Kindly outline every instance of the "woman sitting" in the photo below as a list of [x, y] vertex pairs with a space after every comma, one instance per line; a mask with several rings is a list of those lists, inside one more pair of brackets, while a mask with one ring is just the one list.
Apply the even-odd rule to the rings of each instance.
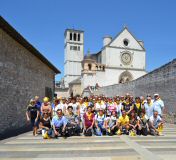
[[43, 117], [41, 117], [39, 126], [42, 130], [42, 135], [44, 139], [50, 138], [51, 133], [52, 135], [51, 124], [51, 120], [48, 112], [44, 112], [43, 115]]
[[145, 113], [144, 109], [140, 114], [140, 116], [138, 116], [138, 128], [137, 133], [138, 135], [142, 135], [147, 136], [148, 135], [149, 127], [148, 125], [149, 119]]
[[138, 123], [137, 116], [136, 118], [136, 114], [133, 110], [131, 113], [129, 124], [130, 129], [129, 127], [129, 130], [131, 134], [132, 132], [134, 136], [135, 135], [137, 131]]
[[105, 110], [101, 109], [99, 111], [95, 116], [95, 131], [97, 136], [101, 136], [106, 134], [105, 124], [105, 120], [106, 116], [105, 117], [104, 111]]
[[84, 135], [87, 136], [92, 136], [92, 132], [93, 128], [95, 122], [94, 115], [92, 112], [92, 107], [90, 106], [87, 107], [87, 112], [85, 113], [83, 117], [84, 121]]
[[109, 136], [114, 135], [115, 135], [118, 129], [117, 128], [117, 113], [114, 111], [113, 111], [111, 116], [106, 118], [105, 125], [107, 135], [111, 135]]
[[79, 120], [78, 116], [74, 114], [73, 109], [73, 107], [72, 106], [68, 106], [66, 115], [65, 116], [67, 120], [67, 132], [68, 136], [74, 136], [72, 135], [78, 136], [80, 135], [80, 131], [81, 131], [79, 124]]

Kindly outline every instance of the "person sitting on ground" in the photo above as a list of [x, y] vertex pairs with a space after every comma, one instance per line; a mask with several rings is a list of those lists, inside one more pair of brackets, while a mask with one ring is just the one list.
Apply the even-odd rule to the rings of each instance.
[[146, 115], [144, 110], [143, 110], [140, 115], [139, 117], [138, 115], [138, 128], [137, 133], [138, 135], [142, 135], [147, 136], [148, 134], [149, 129], [148, 124], [149, 119], [147, 115]]
[[129, 128], [130, 126], [129, 131], [131, 132], [135, 135], [137, 131], [137, 125], [138, 127], [137, 121], [138, 123], [137, 118], [135, 111], [132, 111], [131, 114], [129, 121]]
[[49, 115], [50, 116], [52, 117], [52, 108], [50, 104], [49, 99], [48, 97], [44, 97], [43, 100], [43, 102], [41, 107], [41, 111], [42, 117], [44, 112], [46, 113], [46, 111]]
[[46, 139], [50, 138], [50, 137], [52, 133], [51, 124], [51, 120], [49, 115], [48, 112], [44, 112], [43, 114], [43, 118], [42, 116], [40, 120], [39, 127], [40, 127], [42, 131], [42, 135], [44, 139]]
[[156, 135], [160, 135], [161, 134], [159, 130], [159, 128], [163, 128], [163, 122], [161, 118], [158, 114], [158, 111], [154, 111], [154, 112], [153, 116], [150, 117], [149, 122], [150, 134], [156, 136]]
[[92, 108], [93, 107], [89, 106], [87, 108], [86, 114], [85, 112], [83, 116], [84, 122], [84, 135], [87, 136], [92, 136], [92, 132], [95, 121], [94, 114], [92, 112]]
[[37, 134], [38, 123], [39, 115], [39, 111], [36, 105], [35, 106], [35, 101], [36, 100], [32, 99], [31, 98], [30, 103], [27, 107], [26, 115], [27, 121], [30, 121], [33, 129], [33, 135], [36, 136]]
[[113, 111], [111, 115], [111, 116], [106, 118], [105, 123], [106, 134], [110, 136], [115, 135], [118, 129], [117, 126], [117, 119], [118, 119], [116, 111]]
[[64, 117], [61, 109], [58, 109], [57, 111], [57, 115], [52, 118], [52, 122], [51, 122], [53, 129], [54, 133], [54, 137], [63, 136], [65, 137], [66, 126], [67, 124], [67, 119]]
[[123, 114], [119, 117], [117, 125], [119, 129], [118, 134], [122, 134], [120, 133], [124, 134], [127, 134], [128, 136], [129, 132], [129, 127], [130, 129], [129, 122], [129, 118], [125, 110], [123, 110], [122, 113]]
[[105, 120], [106, 116], [105, 117], [104, 111], [105, 110], [101, 109], [99, 111], [95, 116], [95, 128], [96, 134], [97, 136], [101, 136], [106, 134], [105, 124]]
[[74, 136], [79, 136], [80, 134], [81, 129], [80, 129], [78, 116], [73, 113], [73, 108], [72, 106], [68, 106], [67, 110], [68, 110], [65, 116], [67, 120], [67, 126], [68, 136], [72, 136], [76, 135]]

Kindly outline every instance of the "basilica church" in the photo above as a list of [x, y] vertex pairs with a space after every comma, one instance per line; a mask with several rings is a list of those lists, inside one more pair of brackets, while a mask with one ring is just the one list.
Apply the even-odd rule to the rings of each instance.
[[72, 95], [82, 94], [83, 91], [88, 88], [106, 86], [121, 83], [125, 83], [136, 79], [146, 74], [146, 53], [143, 41], [136, 39], [134, 35], [131, 33], [127, 27], [124, 27], [120, 33], [119, 33], [113, 38], [110, 36], [105, 36], [103, 39], [103, 44], [102, 48], [99, 52], [95, 53], [90, 53], [84, 54], [84, 31], [72, 29], [66, 29], [65, 34], [65, 40], [64, 71], [64, 77], [63, 81], [65, 88], [69, 88], [69, 93]]

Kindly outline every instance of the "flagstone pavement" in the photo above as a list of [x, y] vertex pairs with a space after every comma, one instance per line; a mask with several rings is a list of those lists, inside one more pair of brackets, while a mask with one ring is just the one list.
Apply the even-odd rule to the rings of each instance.
[[24, 160], [60, 160], [118, 160], [147, 160], [151, 159], [158, 160], [176, 160], [176, 126], [172, 124], [167, 124], [164, 129], [163, 136], [156, 137], [154, 136], [138, 136], [132, 137], [124, 135], [120, 136], [109, 136], [95, 137], [97, 136], [87, 137], [82, 136], [80, 137], [70, 137], [66, 139], [62, 138], [56, 139], [42, 139], [41, 135], [36, 137], [32, 136], [32, 132], [28, 132], [15, 137], [10, 138], [0, 141], [0, 160], [15, 160], [19, 159]]

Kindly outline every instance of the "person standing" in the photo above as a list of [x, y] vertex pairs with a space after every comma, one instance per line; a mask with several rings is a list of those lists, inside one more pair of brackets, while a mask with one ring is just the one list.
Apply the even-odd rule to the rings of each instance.
[[147, 97], [147, 101], [144, 105], [145, 110], [147, 117], [149, 117], [150, 118], [153, 114], [154, 109], [153, 104], [151, 97]]
[[36, 100], [32, 99], [31, 98], [30, 103], [27, 107], [26, 116], [28, 123], [30, 120], [33, 130], [33, 135], [36, 136], [37, 134], [38, 123], [39, 115], [39, 111], [36, 105], [35, 106], [35, 101]]
[[157, 94], [154, 94], [154, 100], [153, 105], [154, 111], [157, 111], [159, 116], [162, 118], [164, 108], [164, 104], [163, 99], [162, 101], [159, 95], [160, 94], [155, 93]]

